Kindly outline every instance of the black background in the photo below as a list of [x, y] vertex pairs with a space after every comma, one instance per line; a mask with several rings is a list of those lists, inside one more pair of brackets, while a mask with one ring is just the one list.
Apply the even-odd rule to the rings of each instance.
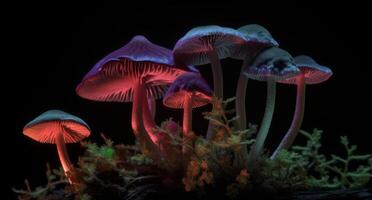
[[[2, 105], [9, 114], [4, 114], [8, 119], [2, 122], [6, 128], [3, 134], [4, 159], [1, 163], [7, 167], [3, 172], [6, 179], [5, 195], [11, 195], [10, 187], [23, 188], [23, 179], [29, 179], [32, 187], [45, 183], [45, 163], [49, 162], [53, 167], [60, 166], [54, 145], [36, 143], [22, 135], [22, 127], [32, 119], [48, 109], [60, 109], [80, 117], [92, 127], [92, 135], [90, 140], [101, 143], [99, 133], [104, 133], [118, 143], [132, 143], [134, 139], [130, 130], [131, 103], [105, 103], [85, 100], [76, 95], [75, 88], [82, 78], [99, 59], [114, 50], [126, 44], [134, 35], [141, 34], [156, 44], [169, 48], [192, 27], [213, 24], [235, 28], [246, 24], [257, 23], [267, 28], [282, 47], [294, 55], [305, 54], [312, 56], [321, 64], [328, 66], [333, 70], [334, 76], [324, 84], [307, 86], [306, 111], [302, 128], [309, 131], [315, 128], [324, 129], [324, 151], [328, 153], [335, 152], [343, 153], [338, 144], [339, 135], [348, 135], [353, 143], [358, 144], [361, 153], [371, 153], [370, 130], [370, 97], [371, 89], [369, 69], [371, 67], [370, 42], [367, 30], [370, 25], [369, 14], [366, 6], [343, 4], [327, 5], [310, 3], [269, 6], [269, 2], [265, 2], [261, 5], [230, 3], [201, 4], [147, 4], [139, 1], [138, 5], [101, 4], [93, 8], [89, 6], [65, 5], [26, 4], [12, 6], [9, 13], [4, 16], [6, 23], [3, 31], [9, 34], [5, 39], [10, 45], [2, 49], [6, 51], [4, 61], [10, 61], [2, 67], [3, 97], [7, 102]], [[286, 85], [278, 85], [277, 102], [268, 147], [273, 146], [284, 133], [290, 124], [295, 102], [295, 87]], [[264, 110], [266, 91], [265, 83], [250, 81], [247, 92], [247, 115], [250, 122], [259, 123]], [[225, 59], [221, 61], [224, 68], [225, 97], [234, 96], [241, 60]], [[166, 108], [158, 101], [157, 123], [172, 116], [176, 120], [182, 120], [182, 111]], [[202, 117], [201, 112], [209, 110], [209, 106], [194, 110], [194, 130], [198, 133], [204, 133], [207, 124]], [[82, 151], [79, 145], [68, 145], [71, 159], [75, 162]], [[211, 83], [211, 72], [209, 66], [199, 67], [204, 77]]]

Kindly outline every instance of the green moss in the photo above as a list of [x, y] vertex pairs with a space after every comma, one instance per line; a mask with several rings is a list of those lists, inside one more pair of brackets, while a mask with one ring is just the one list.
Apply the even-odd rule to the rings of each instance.
[[[257, 126], [250, 124], [247, 130], [238, 131], [233, 127], [236, 118], [228, 108], [233, 99], [229, 99], [226, 101], [214, 100], [214, 109], [210, 112], [205, 113], [205, 118], [213, 122], [216, 127], [213, 140], [208, 140], [201, 136], [196, 137], [194, 145], [188, 147], [192, 149], [191, 161], [183, 162], [179, 165], [166, 165], [167, 160], [163, 160], [159, 163], [142, 154], [138, 147], [120, 144], [114, 145], [112, 141], [102, 136], [105, 142], [102, 146], [91, 142], [83, 142], [82, 145], [85, 149], [85, 153], [81, 156], [76, 167], [76, 172], [80, 180], [80, 184], [73, 187], [69, 185], [62, 169], [50, 169], [48, 164], [46, 177], [47, 185], [31, 189], [27, 181], [25, 190], [13, 190], [19, 195], [20, 199], [27, 200], [35, 199], [42, 200], [52, 199], [56, 196], [88, 200], [99, 199], [103, 196], [108, 199], [125, 199], [138, 194], [141, 188], [149, 188], [155, 185], [166, 190], [186, 191], [208, 193], [208, 188], [218, 187], [218, 191], [232, 199], [238, 199], [241, 193], [256, 189], [273, 190], [279, 191], [286, 190], [297, 191], [315, 188], [353, 188], [362, 187], [371, 182], [372, 174], [372, 155], [357, 154], [357, 145], [350, 145], [348, 138], [343, 135], [340, 139], [340, 145], [344, 150], [345, 154], [339, 155], [332, 154], [328, 155], [321, 153], [321, 146], [322, 131], [314, 129], [312, 133], [301, 130], [301, 136], [306, 138], [306, 144], [294, 146], [290, 149], [280, 151], [276, 159], [271, 160], [267, 154], [261, 155], [258, 161], [259, 169], [250, 171], [243, 167], [234, 164], [237, 154], [244, 145], [251, 146], [255, 141], [252, 137], [256, 132]], [[164, 124], [157, 129], [170, 137], [172, 148], [182, 147], [182, 139], [180, 135], [168, 133]], [[176, 155], [176, 159], [181, 159], [181, 155]], [[175, 150], [167, 153], [177, 153]]]

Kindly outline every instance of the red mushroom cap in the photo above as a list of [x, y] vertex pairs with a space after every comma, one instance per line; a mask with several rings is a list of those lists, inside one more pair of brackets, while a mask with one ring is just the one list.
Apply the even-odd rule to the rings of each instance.
[[58, 110], [50, 110], [43, 113], [39, 116], [30, 122], [24, 127], [23, 134], [39, 142], [46, 143], [50, 143], [54, 144], [57, 135], [62, 133], [64, 137], [65, 143], [75, 143], [80, 141], [90, 135], [90, 129], [88, 125], [81, 119], [77, 117], [62, 111]]
[[154, 44], [149, 41], [143, 36], [135, 36], [129, 43], [105, 57], [95, 65], [91, 71], [85, 76], [83, 80], [78, 86], [76, 90], [78, 95], [86, 99], [102, 101], [125, 102], [132, 101], [133, 92], [132, 87], [136, 80], [141, 80], [146, 86], [148, 96], [151, 96], [156, 99], [161, 98], [166, 91], [167, 87], [167, 84], [171, 83], [174, 79], [185, 72], [188, 68], [181, 69], [176, 67], [173, 63], [172, 51], [165, 48]]

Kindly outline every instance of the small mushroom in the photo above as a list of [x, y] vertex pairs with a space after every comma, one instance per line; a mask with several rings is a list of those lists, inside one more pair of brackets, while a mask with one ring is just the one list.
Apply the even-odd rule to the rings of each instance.
[[183, 151], [184, 155], [188, 156], [190, 149], [188, 146], [192, 145], [195, 136], [192, 131], [192, 109], [194, 108], [203, 106], [211, 102], [212, 98], [212, 92], [205, 80], [198, 74], [189, 73], [179, 76], [169, 88], [163, 99], [163, 104], [168, 107], [178, 109], [183, 108], [183, 142], [184, 140]]
[[305, 104], [305, 92], [307, 84], [318, 84], [323, 82], [327, 80], [331, 77], [333, 73], [330, 69], [315, 62], [310, 56], [301, 55], [294, 58], [295, 63], [301, 72], [297, 76], [286, 79], [279, 81], [280, 83], [291, 84], [295, 84], [297, 87], [296, 104], [294, 116], [290, 127], [280, 143], [272, 155], [270, 159], [275, 159], [280, 150], [284, 149], [288, 149], [293, 143], [297, 135], [302, 123], [304, 114]]
[[252, 63], [252, 64], [247, 67], [244, 72], [248, 77], [255, 80], [267, 82], [267, 95], [265, 112], [262, 120], [260, 128], [257, 135], [256, 140], [248, 156], [248, 167], [251, 168], [255, 167], [256, 160], [262, 151], [271, 123], [274, 111], [275, 104], [276, 88], [276, 82], [280, 80], [286, 79], [294, 76], [298, 74], [299, 70], [296, 66], [292, 57], [289, 53], [277, 47], [273, 47], [266, 49], [258, 54]]
[[[169, 84], [178, 76], [186, 72], [182, 69], [176, 68], [173, 61], [172, 52], [166, 48], [153, 44], [143, 36], [134, 36], [130, 42], [121, 48], [111, 53], [99, 61], [93, 68], [84, 78], [78, 86], [76, 90], [77, 94], [82, 97], [87, 99], [100, 101], [123, 102], [133, 102], [132, 113], [132, 128], [135, 135], [139, 142], [144, 153], [153, 156], [158, 156], [156, 148], [157, 137], [152, 128], [145, 125], [143, 118], [143, 102], [146, 101], [146, 109], [148, 105], [147, 99], [157, 99], [161, 98], [165, 92]], [[152, 120], [150, 113], [149, 118]]]
[[56, 144], [59, 157], [61, 163], [66, 176], [71, 184], [77, 184], [78, 180], [74, 171], [73, 165], [71, 164], [65, 144], [66, 143], [76, 143], [89, 136], [90, 134], [90, 129], [88, 125], [81, 119], [77, 117], [62, 111], [58, 110], [50, 110], [43, 113], [39, 116], [27, 124], [26, 125], [23, 130], [23, 134], [38, 142], [45, 143]]
[[[207, 26], [202, 26], [196, 27], [187, 32], [185, 36], [178, 40], [173, 50], [174, 59], [177, 65], [201, 65], [211, 63], [213, 78], [213, 89], [214, 93], [217, 98], [223, 99], [223, 75], [220, 60], [221, 59], [231, 56], [236, 47], [244, 43], [245, 41], [244, 36], [237, 30], [230, 28], [213, 25], [209, 25]], [[207, 133], [207, 139], [213, 138], [214, 128], [210, 122]]]

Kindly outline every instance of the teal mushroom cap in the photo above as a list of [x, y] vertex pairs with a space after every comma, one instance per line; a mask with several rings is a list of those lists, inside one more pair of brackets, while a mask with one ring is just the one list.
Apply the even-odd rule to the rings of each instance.
[[56, 134], [62, 130], [63, 135], [65, 143], [75, 143], [89, 136], [90, 134], [90, 129], [86, 122], [85, 122], [80, 118], [60, 110], [50, 110], [43, 113], [39, 116], [25, 125], [24, 130], [23, 129], [25, 135], [39, 142], [46, 143], [55, 143], [56, 138]]

